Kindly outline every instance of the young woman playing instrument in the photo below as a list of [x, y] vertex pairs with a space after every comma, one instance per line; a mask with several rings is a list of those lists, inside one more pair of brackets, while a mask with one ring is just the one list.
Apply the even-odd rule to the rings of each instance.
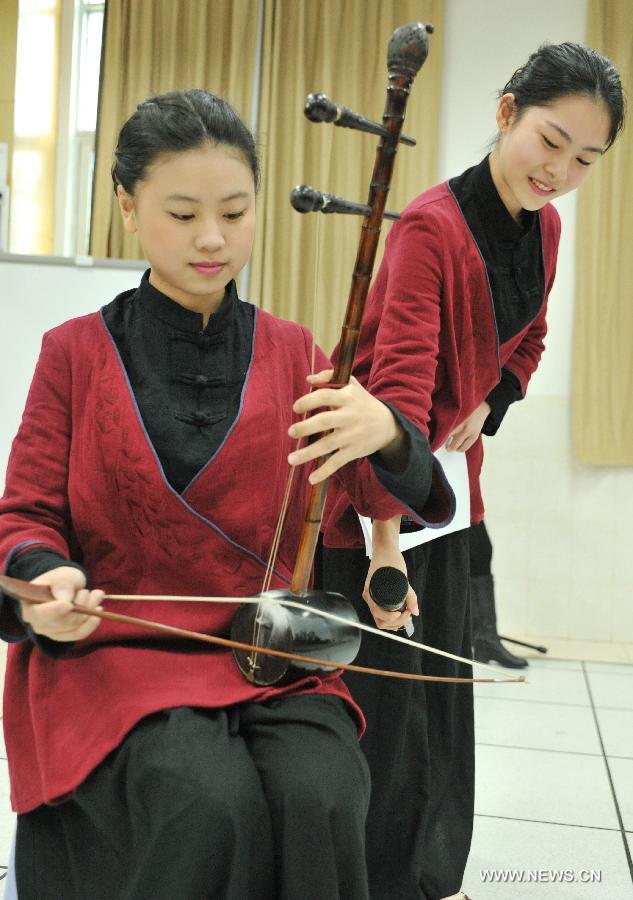
[[[554, 279], [560, 224], [552, 200], [579, 187], [617, 136], [623, 122], [623, 94], [616, 68], [599, 53], [575, 44], [542, 45], [501, 90], [496, 114], [499, 136], [493, 151], [477, 165], [412, 200], [388, 236], [384, 257], [368, 299], [354, 374], [372, 393], [396, 406], [428, 435], [434, 450], [444, 445], [467, 456], [472, 521], [484, 518], [478, 477], [482, 462], [481, 432], [494, 435], [510, 402], [521, 399], [542, 354], [547, 300]], [[372, 900], [437, 900], [459, 891], [472, 833], [474, 773], [472, 689], [464, 685], [420, 684], [365, 680], [352, 674], [345, 678], [367, 718], [367, 730], [362, 742], [373, 776], [367, 848]], [[401, 519], [375, 524], [374, 554], [369, 573], [386, 564], [407, 571], [412, 589], [404, 613], [388, 613], [373, 604], [367, 594], [368, 564], [345, 494], [332, 492], [325, 522], [324, 581], [355, 601], [360, 616], [391, 629], [402, 627], [419, 605], [420, 615], [414, 617], [416, 639], [466, 657], [471, 653], [468, 530], [455, 532], [400, 554], [396, 546]], [[376, 666], [445, 675], [468, 674], [468, 668], [437, 656], [420, 656], [401, 644], [380, 642], [365, 634], [359, 659]]]
[[[54, 598], [40, 605], [4, 599], [0, 606], [0, 627], [9, 647], [4, 721], [14, 809], [18, 812], [16, 867], [20, 900], [164, 900], [305, 898], [363, 900], [368, 897], [363, 825], [370, 793], [367, 768], [356, 738], [363, 717], [336, 672], [312, 674], [284, 687], [259, 687], [242, 677], [230, 651], [201, 652], [190, 642], [92, 618], [72, 604], [98, 608], [108, 593], [249, 596], [260, 591], [283, 494], [287, 462], [304, 463], [328, 452], [328, 461], [309, 475], [314, 483], [335, 470], [355, 506], [384, 519], [408, 511], [379, 481], [390, 474], [391, 486], [430, 478], [432, 457], [425, 437], [355, 382], [340, 390], [326, 389], [327, 374], [311, 376], [311, 338], [306, 330], [239, 301], [234, 280], [251, 255], [259, 170], [253, 137], [226, 101], [198, 90], [153, 97], [141, 104], [121, 130], [112, 174], [125, 229], [138, 235], [150, 266], [138, 287], [121, 294], [97, 313], [70, 321], [46, 334], [19, 433], [14, 440], [0, 512], [0, 554], [5, 575], [48, 586]], [[225, 604], [146, 602], [144, 616], [213, 635], [226, 635], [236, 606]], [[272, 579], [273, 588], [288, 585], [306, 502], [306, 479], [297, 477]], [[327, 406], [329, 436], [298, 450], [288, 431], [306, 432], [299, 415]], [[328, 367], [327, 358], [317, 350], [317, 369]], [[133, 615], [136, 603], [116, 606]]]

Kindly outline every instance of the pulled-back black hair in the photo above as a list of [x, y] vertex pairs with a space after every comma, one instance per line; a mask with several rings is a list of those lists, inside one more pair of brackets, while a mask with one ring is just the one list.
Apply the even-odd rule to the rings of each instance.
[[606, 150], [612, 145], [623, 126], [625, 114], [625, 101], [619, 74], [612, 62], [597, 51], [573, 42], [557, 44], [544, 44], [531, 54], [524, 66], [516, 70], [499, 94], [512, 93], [515, 97], [518, 118], [528, 108], [534, 106], [546, 106], [567, 95], [586, 95], [604, 102], [609, 112], [611, 124]]
[[119, 184], [132, 196], [138, 182], [143, 180], [148, 168], [161, 153], [180, 152], [198, 148], [207, 143], [235, 148], [241, 153], [252, 172], [256, 190], [259, 184], [260, 171], [255, 139], [233, 107], [223, 98], [203, 90], [194, 89], [167, 93], [149, 98], [139, 104], [136, 110], [121, 128], [115, 150], [115, 159], [111, 170], [115, 192]]

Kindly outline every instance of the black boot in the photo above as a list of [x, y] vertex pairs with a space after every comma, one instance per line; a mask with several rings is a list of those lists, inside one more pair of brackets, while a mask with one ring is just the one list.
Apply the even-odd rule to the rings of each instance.
[[528, 666], [528, 661], [511, 653], [501, 644], [496, 627], [496, 619], [493, 575], [484, 575], [470, 578], [473, 627], [473, 655], [475, 660], [484, 663], [495, 661], [506, 668], [523, 668]]

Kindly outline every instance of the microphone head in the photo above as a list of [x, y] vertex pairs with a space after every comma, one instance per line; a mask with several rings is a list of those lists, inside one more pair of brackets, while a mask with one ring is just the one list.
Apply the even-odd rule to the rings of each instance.
[[369, 592], [373, 601], [387, 611], [399, 611], [403, 609], [408, 591], [408, 580], [406, 575], [395, 567], [386, 566], [378, 568], [373, 574], [369, 586]]

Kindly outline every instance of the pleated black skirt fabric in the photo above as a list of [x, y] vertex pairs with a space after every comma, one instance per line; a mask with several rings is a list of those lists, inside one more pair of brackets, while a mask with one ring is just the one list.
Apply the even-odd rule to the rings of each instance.
[[[439, 900], [459, 891], [471, 843], [474, 799], [474, 734], [472, 685], [401, 681], [346, 672], [345, 680], [367, 719], [367, 732], [360, 743], [371, 769], [372, 791], [367, 827], [367, 855], [371, 900]], [[410, 581], [419, 597], [420, 617], [415, 619], [415, 640], [472, 659], [469, 596], [469, 537], [467, 529], [437, 539], [405, 552]], [[472, 667], [365, 633], [357, 663], [380, 668], [433, 675], [472, 677]], [[322, 577], [325, 588], [341, 592], [353, 601], [363, 622], [374, 624], [362, 595], [369, 560], [362, 550], [322, 549]]]

